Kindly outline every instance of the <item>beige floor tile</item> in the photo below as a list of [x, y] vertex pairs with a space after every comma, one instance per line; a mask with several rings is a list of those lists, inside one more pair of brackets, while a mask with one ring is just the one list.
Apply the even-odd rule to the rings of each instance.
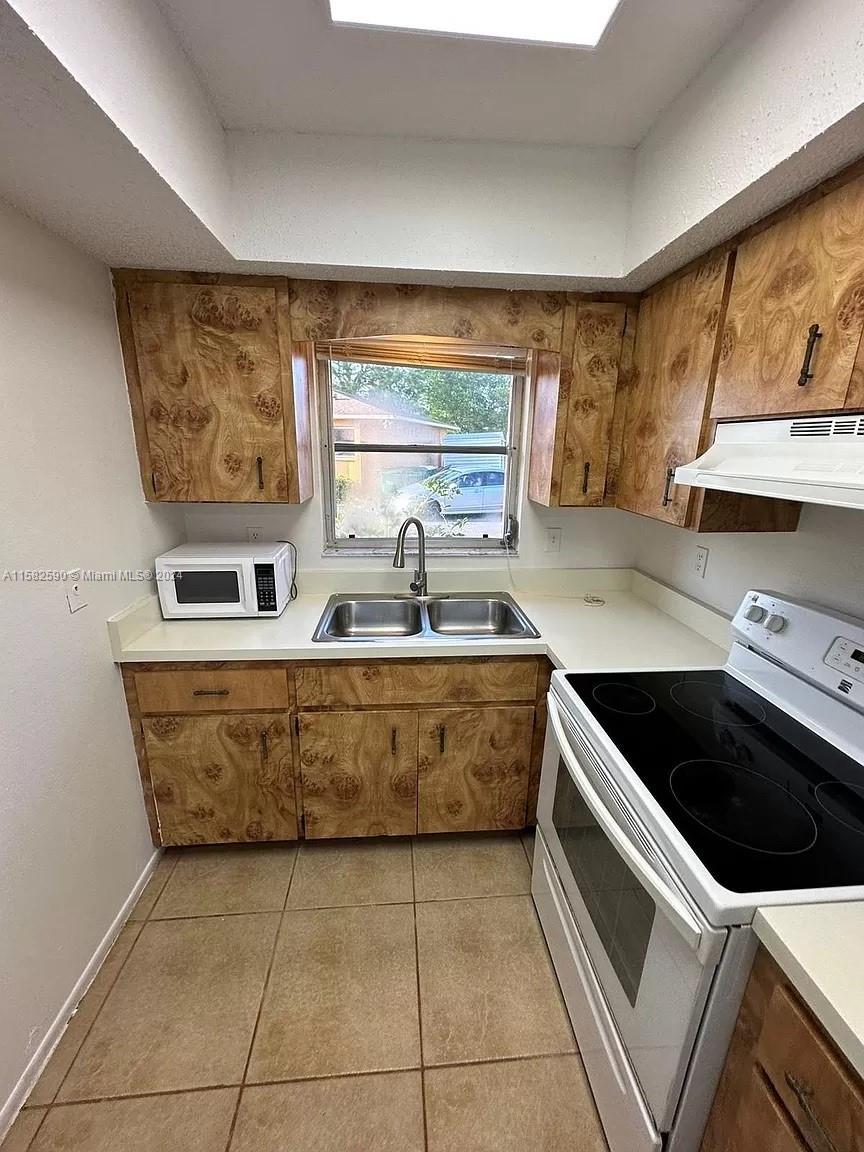
[[75, 1100], [239, 1083], [242, 1077], [280, 917], [276, 912], [252, 915], [151, 922], [145, 925], [130, 957], [108, 997], [57, 1098]]
[[244, 1089], [230, 1152], [424, 1152], [422, 1091], [419, 1071], [378, 1075], [329, 1079], [300, 1083], [261, 1086]]
[[417, 901], [526, 894], [530, 891], [530, 873], [519, 834], [486, 836], [476, 835], [470, 836], [435, 836], [417, 839], [414, 844], [415, 889]]
[[412, 902], [413, 898], [412, 866], [410, 840], [342, 841], [327, 843], [304, 843], [300, 852], [288, 899], [288, 908], [318, 908], [357, 905]]
[[166, 849], [159, 861], [149, 881], [138, 900], [129, 917], [129, 922], [139, 922], [147, 919], [172, 872], [179, 857], [179, 852], [175, 849]]
[[0, 1145], [0, 1152], [27, 1152], [34, 1136], [46, 1113], [46, 1108], [32, 1108], [28, 1107], [19, 1114]]
[[270, 911], [282, 911], [296, 859], [296, 845], [239, 845], [228, 847], [186, 848], [180, 857], [151, 914], [153, 919]]
[[224, 1152], [231, 1126], [239, 1089], [224, 1088], [215, 1090], [64, 1105], [52, 1108], [29, 1152], [171, 1152]]
[[139, 923], [127, 923], [122, 929], [103, 964], [81, 1001], [28, 1099], [28, 1105], [50, 1104], [53, 1100], [134, 944], [143, 925]]
[[529, 865], [533, 865], [533, 861], [535, 838], [535, 832], [534, 828], [528, 828], [522, 834], [522, 842], [529, 861]]
[[530, 1148], [547, 1152], [603, 1152], [607, 1147], [579, 1057], [572, 1055], [433, 1069], [424, 1076], [429, 1152], [524, 1152]]
[[531, 899], [527, 895], [487, 900], [464, 900], [418, 904], [416, 908], [424, 1059], [425, 1064], [470, 1062], [515, 1056], [551, 1054], [574, 1050], [573, 1036]]
[[395, 1070], [419, 1066], [420, 1055], [413, 915], [412, 905], [380, 905], [363, 907], [286, 912], [249, 1066], [248, 1081], [298, 1079], [355, 1072]]

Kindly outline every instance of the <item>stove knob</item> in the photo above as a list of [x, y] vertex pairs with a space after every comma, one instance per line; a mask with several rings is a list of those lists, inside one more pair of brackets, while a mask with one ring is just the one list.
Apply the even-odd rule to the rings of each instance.
[[784, 616], [777, 614], [770, 614], [765, 622], [765, 628], [772, 633], [779, 633], [784, 630], [788, 621]]
[[744, 615], [745, 619], [757, 623], [761, 622], [766, 615], [766, 610], [757, 604], [752, 604], [745, 610]]

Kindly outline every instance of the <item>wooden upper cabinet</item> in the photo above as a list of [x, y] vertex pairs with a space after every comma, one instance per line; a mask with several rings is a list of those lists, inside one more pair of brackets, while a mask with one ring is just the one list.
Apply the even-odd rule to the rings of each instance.
[[566, 305], [561, 353], [537, 352], [534, 361], [534, 404], [528, 498], [546, 506], [602, 506], [607, 495], [607, 478], [618, 384], [623, 363], [622, 350], [627, 327], [635, 321], [635, 309], [620, 302], [580, 301]]
[[[739, 246], [722, 344], [711, 415], [715, 419], [839, 409], [852, 402], [850, 384], [864, 324], [864, 178], [859, 178], [786, 217]], [[810, 329], [816, 324], [820, 335], [815, 341], [809, 365], [810, 379], [802, 375]]]
[[286, 292], [267, 286], [132, 281], [118, 284], [118, 311], [144, 488], [148, 498], [162, 501], [241, 502], [300, 502], [311, 495], [307, 361], [291, 345]]
[[682, 526], [688, 522], [691, 489], [675, 485], [671, 475], [675, 468], [697, 456], [703, 437], [714, 356], [727, 278], [727, 256], [707, 262], [645, 297], [640, 306], [634, 353], [634, 380], [629, 392], [624, 428], [621, 466], [618, 477], [617, 507]]

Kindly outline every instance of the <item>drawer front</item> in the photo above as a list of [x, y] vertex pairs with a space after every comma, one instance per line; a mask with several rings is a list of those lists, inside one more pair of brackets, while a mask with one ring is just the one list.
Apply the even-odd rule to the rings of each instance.
[[333, 665], [323, 662], [313, 667], [298, 668], [295, 677], [298, 707], [372, 707], [384, 705], [472, 703], [506, 701], [534, 701], [537, 687], [537, 663], [536, 659], [524, 660], [491, 659], [487, 661], [459, 661], [438, 663], [426, 660], [408, 664], [385, 661], [361, 665]]
[[177, 713], [273, 709], [290, 710], [290, 702], [286, 669], [222, 670], [215, 668], [206, 670], [136, 672], [135, 682], [140, 712], [144, 714]]
[[830, 1042], [787, 987], [777, 985], [769, 1002], [756, 1050], [756, 1057], [774, 1088], [805, 1137], [813, 1152], [864, 1152], [864, 1087], [849, 1070]]

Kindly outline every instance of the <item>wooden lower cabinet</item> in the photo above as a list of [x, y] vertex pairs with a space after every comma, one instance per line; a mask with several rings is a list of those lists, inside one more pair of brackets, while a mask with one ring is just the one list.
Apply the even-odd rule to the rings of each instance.
[[299, 718], [299, 752], [305, 834], [309, 838], [352, 837], [411, 835], [417, 832], [417, 744], [418, 716], [416, 712], [354, 711], [342, 712], [303, 713]]
[[509, 707], [505, 708], [471, 708], [434, 710], [422, 713], [420, 720], [418, 755], [419, 779], [418, 804], [418, 831], [422, 833], [521, 828], [525, 825], [534, 720], [534, 707]]
[[790, 987], [786, 977], [766, 951], [759, 951], [747, 986], [700, 1152], [864, 1152], [864, 1085]]
[[297, 827], [290, 721], [288, 714], [231, 714], [201, 716], [159, 715], [142, 720], [143, 737], [162, 845], [176, 845], [296, 839]]

